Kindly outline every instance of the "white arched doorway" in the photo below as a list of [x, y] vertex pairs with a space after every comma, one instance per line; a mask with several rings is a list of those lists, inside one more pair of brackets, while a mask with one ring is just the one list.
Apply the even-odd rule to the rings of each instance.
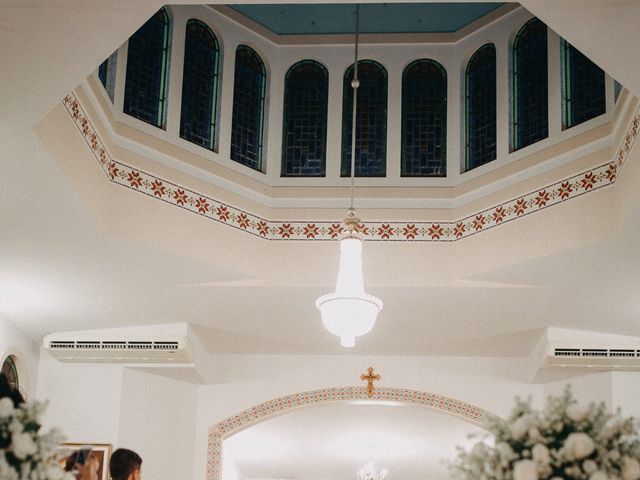
[[257, 405], [225, 419], [209, 428], [206, 480], [220, 480], [221, 476], [222, 454], [222, 447], [224, 439], [252, 425], [292, 410], [311, 406], [334, 403], [364, 402], [417, 406], [428, 408], [458, 417], [477, 426], [485, 426], [488, 421], [497, 417], [488, 411], [462, 401], [431, 393], [413, 390], [385, 387], [376, 388], [371, 399], [367, 395], [367, 388], [362, 386], [332, 388], [298, 393], [274, 399]]

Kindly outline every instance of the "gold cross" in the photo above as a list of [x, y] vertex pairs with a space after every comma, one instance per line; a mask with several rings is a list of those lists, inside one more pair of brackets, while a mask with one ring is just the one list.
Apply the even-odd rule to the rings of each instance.
[[368, 374], [362, 374], [360, 378], [364, 381], [367, 381], [367, 395], [370, 399], [373, 395], [374, 391], [374, 386], [373, 381], [379, 381], [382, 377], [378, 374], [374, 374], [374, 368], [370, 366], [367, 370]]

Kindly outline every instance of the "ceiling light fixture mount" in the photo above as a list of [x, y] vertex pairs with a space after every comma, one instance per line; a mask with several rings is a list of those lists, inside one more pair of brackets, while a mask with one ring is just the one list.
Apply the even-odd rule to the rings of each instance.
[[320, 311], [324, 326], [332, 333], [340, 337], [342, 347], [354, 347], [356, 337], [366, 334], [373, 328], [378, 314], [383, 306], [382, 301], [376, 297], [365, 293], [362, 269], [362, 250], [364, 237], [361, 220], [357, 217], [354, 207], [354, 194], [357, 94], [360, 84], [358, 76], [359, 5], [356, 5], [356, 12], [354, 77], [351, 83], [353, 90], [351, 151], [350, 204], [344, 223], [344, 228], [340, 238], [340, 262], [336, 288], [335, 292], [319, 297], [315, 304]]

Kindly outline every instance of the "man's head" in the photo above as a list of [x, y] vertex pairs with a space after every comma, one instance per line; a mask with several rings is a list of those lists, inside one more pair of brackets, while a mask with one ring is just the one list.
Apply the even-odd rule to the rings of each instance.
[[140, 471], [142, 460], [138, 454], [128, 449], [121, 448], [114, 451], [109, 462], [109, 469], [112, 480], [140, 480]]

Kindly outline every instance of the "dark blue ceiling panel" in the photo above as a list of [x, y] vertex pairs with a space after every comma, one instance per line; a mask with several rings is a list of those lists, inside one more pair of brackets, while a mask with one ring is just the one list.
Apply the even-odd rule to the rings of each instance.
[[[382, 3], [361, 5], [361, 33], [444, 33], [457, 31], [502, 5], [502, 1], [491, 3]], [[273, 32], [281, 35], [312, 34], [339, 34], [352, 33], [354, 29], [354, 20], [355, 4], [244, 4], [228, 6]]]

